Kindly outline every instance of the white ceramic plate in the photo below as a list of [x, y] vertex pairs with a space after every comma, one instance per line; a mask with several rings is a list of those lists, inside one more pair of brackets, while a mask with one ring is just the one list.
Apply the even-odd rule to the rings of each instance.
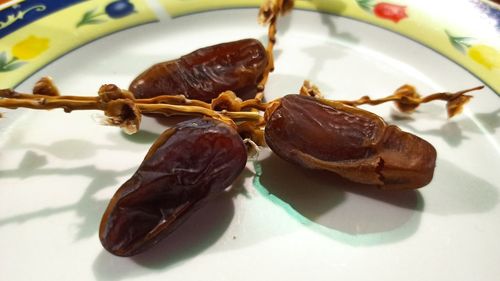
[[[66, 114], [59, 110], [47, 112], [1, 110], [9, 121], [0, 125], [0, 280], [375, 280], [496, 280], [500, 274], [498, 263], [500, 259], [500, 209], [498, 205], [500, 188], [500, 105], [498, 96], [488, 88], [477, 93], [463, 115], [447, 120], [443, 104], [438, 102], [423, 106], [409, 119], [394, 118], [395, 112], [390, 105], [369, 108], [390, 122], [431, 142], [438, 151], [437, 169], [432, 183], [417, 191], [391, 192], [369, 190], [324, 174], [303, 170], [286, 163], [264, 150], [258, 162], [250, 162], [231, 192], [217, 199], [197, 213], [170, 237], [148, 252], [133, 258], [116, 258], [102, 249], [97, 235], [99, 221], [109, 199], [117, 188], [132, 175], [152, 142], [166, 128], [154, 119], [145, 118], [141, 133], [128, 137], [115, 128], [98, 125], [95, 112], [77, 112]], [[388, 95], [402, 84], [409, 83], [417, 87], [421, 93], [458, 90], [483, 84], [465, 70], [424, 46], [387, 30], [349, 19], [311, 12], [296, 11], [280, 22], [275, 72], [271, 76], [266, 94], [269, 99], [296, 92], [304, 79], [311, 79], [331, 99], [354, 99], [366, 94], [376, 97]], [[254, 23], [256, 10], [244, 9], [201, 13], [145, 25], [111, 35], [84, 46], [51, 63], [20, 85], [16, 90], [28, 92], [40, 76], [51, 75], [64, 94], [94, 95], [102, 83], [114, 83], [125, 88], [138, 73], [153, 63], [174, 58], [203, 46], [249, 37], [265, 40], [265, 30]]]

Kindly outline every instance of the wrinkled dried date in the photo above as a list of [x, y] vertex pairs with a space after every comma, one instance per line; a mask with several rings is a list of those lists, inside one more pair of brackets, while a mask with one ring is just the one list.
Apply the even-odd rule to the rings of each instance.
[[195, 51], [178, 59], [156, 64], [151, 67], [138, 76], [131, 84], [129, 88], [136, 98], [149, 98], [161, 95], [176, 95], [181, 94], [191, 99], [196, 99], [208, 102], [215, 98], [222, 92], [230, 90], [243, 99], [252, 98], [256, 93], [258, 84], [261, 79], [268, 62], [265, 49], [259, 41], [254, 39], [246, 39], [237, 41], [220, 44], [203, 48]]
[[281, 100], [279, 104], [270, 115], [265, 131], [265, 139], [270, 148], [278, 155], [286, 160], [308, 168], [332, 171], [343, 177], [355, 182], [378, 185], [382, 189], [412, 189], [422, 187], [431, 181], [435, 167], [436, 151], [432, 145], [417, 136], [402, 131], [395, 126], [386, 124], [381, 117], [367, 111], [338, 103], [305, 96], [293, 95], [288, 95]]
[[202, 118], [183, 122], [163, 133], [151, 148], [136, 173], [115, 193], [104, 214], [101, 222], [99, 234], [102, 245], [110, 252], [119, 256], [131, 256], [139, 253], [154, 245], [173, 231], [195, 210], [203, 205], [209, 198], [222, 192], [234, 181], [244, 168], [247, 158], [245, 145], [235, 129], [224, 123], [213, 119]]

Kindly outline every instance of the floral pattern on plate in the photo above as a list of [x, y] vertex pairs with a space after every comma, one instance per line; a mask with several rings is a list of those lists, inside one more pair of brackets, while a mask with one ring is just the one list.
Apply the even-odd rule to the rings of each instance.
[[[163, 6], [170, 17], [163, 20], [169, 20], [194, 13], [229, 8], [258, 7], [262, 0], [241, 0], [237, 1], [217, 0], [102, 0], [37, 1], [35, 5], [30, 1], [10, 1], [2, 0], [0, 4], [0, 68], [0, 87], [13, 87], [44, 65], [71, 50], [107, 34], [133, 26], [157, 20], [156, 16], [149, 5], [155, 2]], [[483, 0], [443, 0], [435, 3], [431, 6], [418, 0], [296, 0], [296, 8], [324, 12], [351, 18], [379, 26], [406, 36], [442, 54], [471, 72], [498, 93], [500, 93], [499, 69], [500, 31], [500, 6], [497, 1]], [[49, 49], [33, 59], [21, 59], [10, 53], [13, 46], [29, 37], [46, 38], [51, 42]], [[58, 32], [48, 32], [40, 28], [42, 24], [54, 27]], [[61, 26], [59, 22], [69, 22], [70, 24]], [[468, 17], [467, 21], [463, 20], [464, 14]], [[453, 5], [453, 13], [449, 12]]]

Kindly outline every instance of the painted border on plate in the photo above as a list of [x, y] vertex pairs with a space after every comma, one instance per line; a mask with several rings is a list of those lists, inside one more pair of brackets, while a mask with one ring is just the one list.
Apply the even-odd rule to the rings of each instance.
[[[14, 5], [0, 11], [0, 32], [3, 27], [8, 28], [20, 21], [28, 19], [27, 15], [37, 13], [37, 18], [30, 23], [20, 26], [8, 34], [4, 34], [0, 42], [0, 88], [8, 88], [16, 86], [37, 71], [51, 62], [63, 56], [73, 50], [97, 39], [115, 32], [158, 20], [154, 12], [147, 4], [145, 0], [126, 0], [68, 1], [73, 3], [59, 10], [54, 7], [50, 8], [50, 0], [33, 2], [25, 1], [26, 5]], [[109, 46], [118, 49], [121, 46]]]
[[[22, 21], [31, 13], [49, 13], [31, 22], [2, 38], [0, 45], [0, 88], [14, 87], [39, 69], [74, 49], [109, 34], [138, 25], [159, 20], [148, 2], [157, 1], [173, 19], [195, 13], [234, 8], [257, 8], [262, 1], [257, 0], [149, 0], [95, 0], [93, 1], [67, 1], [73, 3], [55, 12], [46, 8], [42, 9], [43, 4], [31, 4], [27, 1], [10, 6], [8, 1], [1, 6], [5, 9], [0, 12], [0, 31], [8, 20]], [[500, 96], [500, 6], [490, 1], [470, 0], [445, 0], [432, 2], [415, 0], [390, 0], [386, 1], [374, 0], [296, 0], [296, 7], [302, 10], [308, 10], [337, 15], [358, 20], [384, 28], [402, 35], [432, 49], [458, 64], [489, 86]], [[21, 12], [21, 17], [16, 17]]]

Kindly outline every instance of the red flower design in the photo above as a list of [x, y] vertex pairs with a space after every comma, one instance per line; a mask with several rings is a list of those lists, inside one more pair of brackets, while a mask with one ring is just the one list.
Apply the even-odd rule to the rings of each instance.
[[390, 20], [396, 23], [397, 23], [401, 20], [408, 17], [406, 13], [406, 6], [405, 6], [394, 4], [383, 2], [376, 4], [373, 9], [373, 12], [377, 17]]

